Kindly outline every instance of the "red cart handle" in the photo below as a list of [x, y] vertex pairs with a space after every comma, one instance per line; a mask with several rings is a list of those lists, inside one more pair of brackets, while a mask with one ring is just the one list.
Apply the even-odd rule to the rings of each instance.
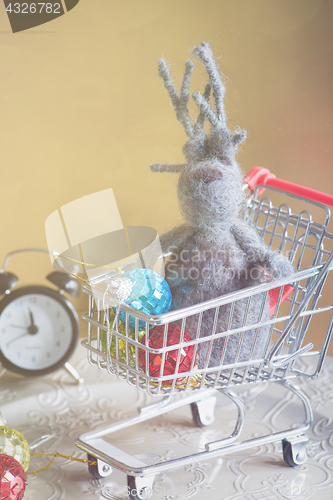
[[324, 205], [333, 206], [333, 196], [316, 190], [293, 183], [279, 179], [267, 169], [259, 166], [257, 166], [252, 168], [250, 172], [244, 177], [244, 181], [248, 186], [249, 189], [253, 192], [258, 185], [261, 184], [268, 186], [277, 188], [310, 200], [324, 204]]

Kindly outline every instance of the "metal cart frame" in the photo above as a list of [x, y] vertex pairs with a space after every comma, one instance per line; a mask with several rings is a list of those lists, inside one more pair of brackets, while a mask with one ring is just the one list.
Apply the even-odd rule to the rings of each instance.
[[[98, 276], [84, 289], [89, 295], [89, 312], [83, 316], [88, 323], [88, 338], [81, 342], [88, 350], [89, 362], [153, 396], [163, 396], [160, 401], [139, 409], [137, 415], [82, 435], [75, 442], [95, 463], [88, 467], [94, 477], [107, 477], [115, 467], [127, 474], [130, 499], [143, 500], [151, 495], [154, 478], [160, 472], [189, 463], [282, 440], [283, 459], [292, 467], [305, 463], [307, 438], [305, 434], [312, 424], [313, 416], [309, 399], [292, 380], [298, 377], [316, 378], [321, 371], [333, 329], [333, 304], [321, 304], [323, 287], [333, 267], [333, 236], [328, 230], [330, 211], [326, 205], [333, 206], [333, 197], [307, 188], [278, 179], [266, 169], [255, 167], [245, 178], [245, 187], [252, 191], [244, 216], [259, 232], [269, 245], [289, 254], [297, 270], [290, 280], [284, 278], [259, 284], [203, 303], [157, 316], [148, 316], [125, 305], [120, 309], [126, 314], [125, 331], [119, 333], [119, 321], [110, 333], [116, 345], [114, 353], [103, 347], [102, 337], [112, 304], [105, 304], [105, 296], [92, 287], [110, 277], [110, 272]], [[234, 429], [228, 438], [206, 443], [204, 451], [155, 464], [149, 465], [105, 441], [102, 437], [190, 404], [194, 421], [199, 427], [213, 423], [217, 393], [222, 393], [236, 405], [238, 414]], [[297, 397], [304, 409], [304, 421], [298, 427], [243, 441], [239, 440], [245, 420], [245, 409], [242, 400], [231, 388], [236, 385], [272, 382], [283, 385]], [[199, 334], [204, 315], [209, 313], [218, 315], [221, 307], [229, 307], [230, 328], [223, 332], [212, 331], [212, 335], [203, 337]], [[306, 333], [312, 319], [317, 313], [325, 316], [327, 330], [321, 350], [314, 350], [312, 343], [305, 343]], [[179, 371], [183, 349], [192, 345], [195, 353], [204, 346], [207, 353], [205, 363], [198, 367], [193, 356], [190, 369], [186, 372]], [[164, 343], [160, 349], [149, 347], [149, 328], [164, 325]], [[262, 299], [261, 316], [249, 325], [247, 315], [253, 295]], [[178, 324], [181, 328], [180, 343], [171, 346], [166, 343], [169, 324]], [[234, 328], [231, 321], [234, 306], [239, 300], [244, 306], [244, 317], [241, 327]], [[248, 360], [241, 359], [240, 351], [243, 337], [251, 331], [253, 336], [253, 344]], [[257, 357], [255, 353], [256, 342], [264, 326], [269, 332], [264, 355]], [[224, 357], [229, 337], [236, 338], [238, 343], [233, 363], [225, 364]], [[316, 355], [318, 364], [312, 374], [297, 366], [297, 360]], [[210, 353], [220, 339], [224, 339], [224, 346], [219, 366], [210, 364]], [[171, 351], [175, 353], [176, 364], [174, 374], [162, 375], [166, 354]], [[154, 355], [160, 355], [161, 367], [159, 376], [151, 376], [149, 372], [149, 358]], [[196, 318], [197, 324], [196, 334], [189, 343], [184, 337], [188, 318]], [[269, 299], [271, 307], [271, 317], [264, 319], [263, 310]], [[291, 202], [307, 205], [296, 214], [290, 207]], [[276, 207], [266, 193], [284, 200]], [[139, 342], [139, 329], [144, 323], [145, 341]], [[140, 366], [139, 356], [143, 352], [146, 360], [145, 367]], [[313, 219], [310, 209], [320, 218], [319, 222]], [[135, 324], [134, 333], [130, 329], [130, 321]], [[120, 344], [125, 347], [121, 355]], [[265, 198], [260, 197], [266, 189]]]

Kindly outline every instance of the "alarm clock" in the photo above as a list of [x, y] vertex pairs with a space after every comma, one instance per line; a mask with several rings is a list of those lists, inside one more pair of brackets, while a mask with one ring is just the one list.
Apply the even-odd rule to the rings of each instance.
[[82, 381], [73, 368], [67, 362], [75, 350], [80, 336], [79, 319], [75, 309], [71, 302], [62, 294], [66, 292], [73, 296], [78, 296], [80, 289], [78, 281], [73, 277], [58, 271], [53, 272], [47, 276], [48, 280], [57, 286], [58, 291], [46, 286], [32, 285], [10, 290], [16, 285], [18, 278], [12, 273], [4, 272], [10, 256], [21, 251], [39, 251], [50, 252], [44, 249], [21, 249], [7, 255], [4, 266], [0, 271], [0, 295], [4, 296], [0, 299], [0, 361], [3, 367], [13, 372], [26, 376], [43, 376], [64, 367], [79, 381]]

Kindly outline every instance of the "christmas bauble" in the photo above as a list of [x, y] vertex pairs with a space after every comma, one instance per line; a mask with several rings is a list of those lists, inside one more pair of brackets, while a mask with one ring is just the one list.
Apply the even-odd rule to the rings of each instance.
[[3, 454], [9, 455], [16, 459], [21, 465], [25, 471], [28, 469], [30, 460], [30, 452], [28, 443], [25, 437], [19, 432], [9, 427], [5, 426], [0, 426], [0, 453]]
[[[171, 306], [172, 298], [171, 292], [168, 284], [164, 278], [158, 273], [150, 269], [135, 269], [121, 276], [130, 278], [133, 284], [132, 291], [130, 295], [124, 302], [137, 310], [150, 315], [159, 315], [169, 311]], [[133, 316], [129, 316], [129, 323], [131, 326], [135, 326], [135, 319]], [[121, 310], [119, 317], [124, 323], [126, 320], [126, 315]], [[139, 319], [139, 326], [144, 327], [145, 323]]]
[[[128, 364], [135, 367], [135, 346], [131, 344], [124, 339], [120, 338], [115, 335], [111, 332], [111, 341], [110, 352], [112, 357], [117, 358], [122, 362], [127, 363], [126, 352], [126, 343], [128, 346]], [[101, 341], [102, 348], [105, 353], [107, 352], [107, 332], [103, 330], [100, 337]], [[119, 319], [118, 326], [118, 332], [122, 334], [126, 337], [126, 327], [124, 323]], [[111, 308], [110, 312], [109, 323], [111, 329], [114, 323], [115, 315], [114, 311]], [[135, 339], [135, 328], [129, 324], [129, 338]], [[145, 328], [138, 330], [138, 336], [139, 342], [145, 333]]]
[[[181, 349], [179, 366], [177, 373], [180, 373], [190, 371], [194, 354], [194, 344], [173, 350], [167, 351], [165, 354], [164, 360], [163, 375], [161, 371], [162, 354], [149, 353], [149, 364], [148, 371], [150, 376], [157, 377], [175, 374], [179, 349]], [[156, 349], [160, 349], [163, 347], [164, 335], [164, 325], [156, 326], [149, 331], [148, 347]], [[176, 325], [169, 325], [168, 328], [166, 346], [176, 345], [180, 343], [181, 333], [181, 328]], [[146, 351], [139, 349], [139, 365], [146, 373]], [[186, 332], [183, 338], [183, 342], [190, 342], [192, 339]], [[174, 381], [171, 379], [163, 382], [162, 385], [169, 385]], [[141, 343], [146, 345], [145, 334], [142, 338]], [[183, 381], [185, 377], [177, 378], [177, 383]], [[197, 361], [197, 354], [193, 365], [193, 369]]]
[[0, 454], [0, 500], [20, 500], [23, 498], [26, 486], [26, 481], [27, 479], [26, 474], [19, 462], [12, 457], [6, 454]]

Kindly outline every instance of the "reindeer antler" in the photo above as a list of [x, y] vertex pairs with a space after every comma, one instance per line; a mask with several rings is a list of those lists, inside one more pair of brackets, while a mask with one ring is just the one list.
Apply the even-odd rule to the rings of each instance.
[[220, 121], [220, 125], [226, 125], [226, 118], [224, 104], [225, 87], [220, 75], [219, 71], [215, 63], [212, 52], [207, 43], [202, 42], [201, 46], [196, 48], [193, 52], [200, 57], [209, 76], [210, 84], [212, 88], [216, 107], [216, 112], [215, 114], [209, 103], [198, 93], [191, 94], [196, 103], [204, 112], [213, 126], [218, 125], [218, 121]]
[[183, 126], [188, 137], [193, 137], [193, 127], [190, 120], [187, 107], [189, 96], [190, 79], [194, 65], [191, 61], [186, 61], [185, 66], [185, 71], [179, 97], [178, 94], [173, 83], [173, 81], [166, 63], [163, 59], [159, 59], [159, 74], [163, 79], [165, 88], [167, 89], [176, 113], [177, 118]]
[[[199, 117], [198, 115], [197, 121], [194, 127], [195, 136], [201, 133], [204, 125], [204, 121], [206, 116], [203, 106], [201, 109], [200, 107]], [[209, 102], [211, 90], [211, 85], [207, 84], [205, 88], [205, 91], [202, 97], [204, 103], [205, 101], [208, 106]]]
[[[188, 108], [190, 80], [194, 65], [191, 61], [186, 61], [185, 66], [185, 71], [179, 96], [173, 82], [169, 69], [166, 63], [163, 59], [159, 59], [159, 74], [163, 79], [164, 85], [168, 92], [174, 108], [176, 112], [176, 116], [182, 125], [189, 139], [193, 138], [202, 132], [205, 116], [204, 112], [201, 109], [197, 121], [193, 127], [189, 117]], [[172, 165], [164, 164], [155, 164], [150, 166], [151, 170], [155, 172], [180, 172], [187, 164], [176, 164]], [[204, 99], [209, 99], [210, 89], [210, 85], [207, 85], [203, 98]]]
[[[229, 132], [226, 122], [226, 115], [224, 105], [225, 86], [221, 78], [211, 50], [207, 43], [202, 42], [200, 47], [197, 47], [193, 52], [200, 57], [209, 76], [210, 83], [212, 88], [215, 102], [216, 111], [213, 110], [211, 106], [204, 97], [199, 93], [192, 94], [193, 99], [200, 109], [207, 117], [213, 127], [216, 128], [224, 129]], [[239, 128], [237, 128], [231, 139], [232, 144], [235, 149], [246, 137], [246, 131]], [[232, 135], [230, 131], [230, 136]]]
[[[197, 120], [193, 126], [189, 117], [188, 108], [190, 80], [194, 65], [190, 60], [185, 63], [185, 71], [179, 96], [175, 87], [168, 67], [166, 63], [163, 59], [159, 59], [159, 74], [163, 78], [165, 88], [167, 89], [176, 113], [177, 118], [183, 126], [186, 133], [189, 139], [185, 145], [183, 150], [186, 157], [189, 161], [197, 160], [201, 160], [208, 156], [220, 154], [225, 147], [226, 152], [232, 150], [234, 152], [237, 147], [246, 137], [246, 131], [242, 130], [238, 127], [233, 136], [228, 128], [226, 122], [226, 115], [224, 105], [225, 86], [222, 80], [211, 50], [207, 43], [202, 42], [201, 46], [194, 50], [194, 54], [198, 55], [203, 63], [209, 77], [209, 84], [207, 84], [203, 96], [198, 92], [192, 94], [192, 98], [199, 108], [199, 114]], [[214, 146], [211, 143], [212, 151], [207, 144], [207, 138], [203, 131], [204, 123], [206, 116], [212, 126], [212, 130], [224, 136], [221, 140], [219, 147], [216, 148], [216, 138]], [[179, 172], [188, 164], [177, 164], [173, 165], [161, 164], [155, 164], [150, 167], [152, 171], [162, 172], [166, 171], [171, 172]], [[211, 90], [213, 91], [215, 106], [215, 111], [212, 107], [209, 102]]]

